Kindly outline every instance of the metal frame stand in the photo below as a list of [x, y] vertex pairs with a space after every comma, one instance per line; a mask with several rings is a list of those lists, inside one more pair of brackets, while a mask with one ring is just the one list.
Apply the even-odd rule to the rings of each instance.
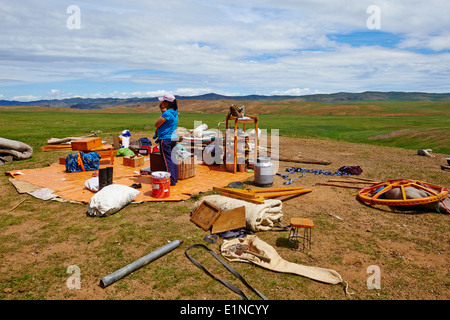
[[[296, 245], [297, 250], [301, 245], [303, 252], [305, 248], [311, 249], [312, 228], [314, 227], [313, 222], [309, 219], [305, 218], [292, 218], [291, 221], [289, 230], [288, 241]], [[303, 229], [303, 236], [301, 233], [301, 229]]]

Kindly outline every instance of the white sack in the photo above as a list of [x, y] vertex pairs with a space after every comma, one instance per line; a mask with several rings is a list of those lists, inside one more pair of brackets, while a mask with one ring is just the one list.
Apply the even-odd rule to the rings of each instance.
[[208, 128], [207, 124], [203, 124], [201, 125], [200, 125], [193, 130], [192, 136], [194, 137], [201, 138], [202, 136], [204, 131], [208, 130]]
[[249, 229], [255, 232], [260, 231], [267, 231], [277, 226], [283, 216], [282, 209], [282, 201], [275, 199], [266, 199], [263, 204], [255, 204], [246, 201], [218, 195], [211, 195], [207, 196], [204, 196], [195, 203], [193, 208], [194, 212], [204, 200], [224, 211], [229, 210], [243, 206], [245, 206], [246, 226]]
[[99, 189], [99, 177], [94, 177], [85, 181], [85, 187], [89, 190], [93, 192], [97, 192]]
[[117, 184], [113, 184], [104, 187], [94, 195], [92, 197], [89, 203], [88, 207], [87, 216], [97, 216], [101, 217], [111, 215], [117, 212], [136, 198], [140, 192], [134, 188], [123, 185]]

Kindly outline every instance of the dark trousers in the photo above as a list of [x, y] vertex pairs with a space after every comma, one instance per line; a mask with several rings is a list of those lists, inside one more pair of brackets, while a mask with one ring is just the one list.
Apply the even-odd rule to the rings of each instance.
[[173, 187], [178, 181], [178, 168], [177, 163], [174, 163], [176, 152], [174, 152], [174, 158], [172, 161], [172, 151], [176, 146], [177, 141], [173, 141], [169, 139], [162, 139], [159, 143], [160, 147], [160, 151], [163, 158], [163, 160], [165, 164], [167, 172], [171, 174], [170, 178], [171, 184]]

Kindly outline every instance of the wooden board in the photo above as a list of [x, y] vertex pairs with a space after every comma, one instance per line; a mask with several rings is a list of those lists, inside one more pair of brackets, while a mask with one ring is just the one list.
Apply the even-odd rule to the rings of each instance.
[[260, 189], [244, 190], [233, 188], [225, 188], [213, 187], [213, 190], [220, 191], [221, 195], [229, 197], [243, 200], [248, 201], [254, 203], [260, 204], [264, 203], [265, 198], [274, 198], [284, 196], [295, 195], [307, 193], [312, 191], [312, 189], [294, 188], [282, 188]]
[[193, 214], [190, 219], [193, 222], [204, 230], [206, 231], [210, 229], [210, 228], [221, 213], [221, 210], [210, 203], [206, 201], [203, 201]]
[[264, 203], [264, 198], [261, 196], [256, 195], [248, 190], [243, 190], [232, 188], [227, 188], [213, 187], [213, 190], [218, 191], [220, 191], [221, 196], [226, 196], [232, 198], [243, 200], [253, 203], [257, 204], [261, 204]]
[[113, 135], [113, 146], [114, 150], [116, 150], [120, 148], [121, 146], [120, 139], [119, 135]]
[[244, 195], [244, 196], [239, 195], [237, 194], [221, 191], [220, 195], [232, 198], [241, 200], [245, 200], [245, 201], [257, 204], [263, 204], [264, 202], [264, 198], [260, 196], [255, 197], [253, 198], [249, 198]]
[[217, 233], [244, 228], [246, 227], [245, 206], [225, 211], [222, 211], [213, 224], [211, 233], [213, 234]]

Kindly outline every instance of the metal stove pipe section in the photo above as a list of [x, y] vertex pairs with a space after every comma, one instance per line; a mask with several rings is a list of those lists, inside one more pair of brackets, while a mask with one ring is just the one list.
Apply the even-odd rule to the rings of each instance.
[[168, 244], [150, 253], [145, 256], [114, 272], [105, 277], [100, 280], [100, 287], [104, 288], [123, 278], [133, 272], [150, 263], [151, 262], [156, 260], [166, 254], [167, 254], [179, 246], [184, 240], [174, 240]]

